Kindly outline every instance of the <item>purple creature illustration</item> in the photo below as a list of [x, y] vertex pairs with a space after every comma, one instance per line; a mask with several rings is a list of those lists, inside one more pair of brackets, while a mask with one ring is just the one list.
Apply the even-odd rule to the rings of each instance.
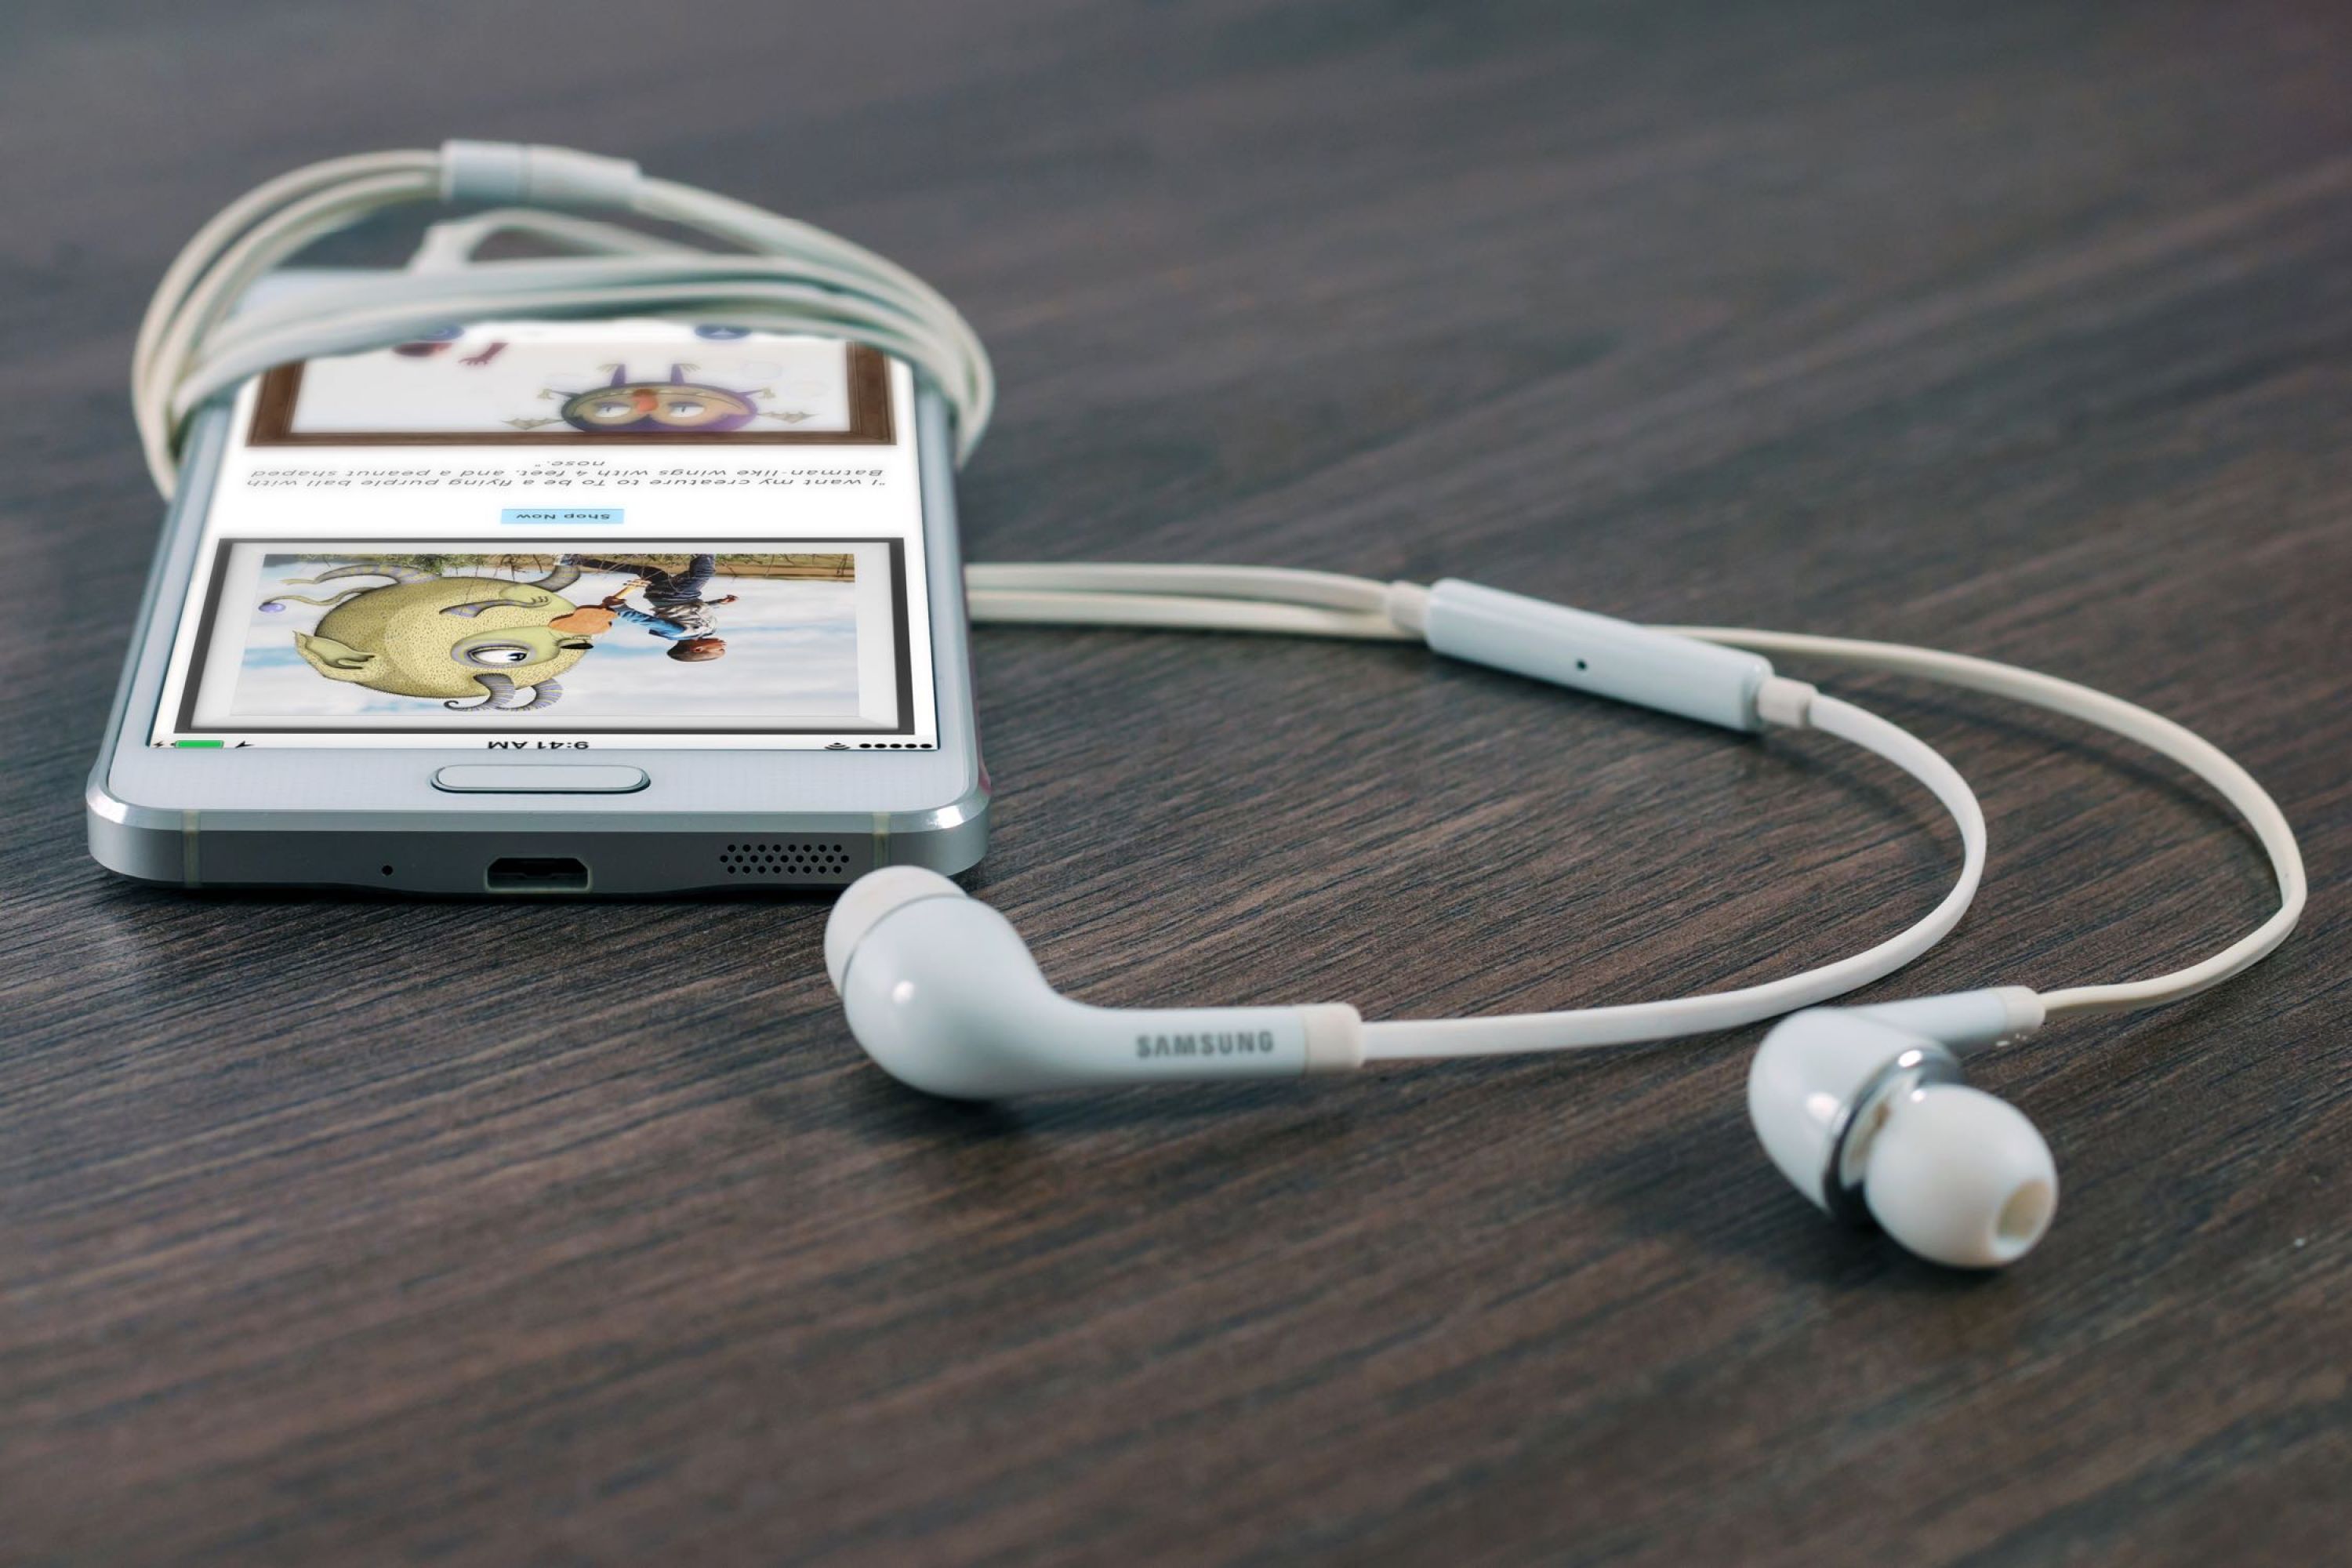
[[606, 365], [611, 379], [599, 385], [572, 394], [543, 389], [541, 396], [562, 400], [556, 417], [511, 419], [506, 423], [523, 431], [562, 423], [591, 435], [720, 433], [739, 430], [763, 417], [792, 425], [810, 417], [806, 413], [762, 410], [757, 400], [774, 395], [770, 387], [738, 391], [688, 379], [696, 365], [673, 363], [666, 379], [632, 378], [625, 364]]

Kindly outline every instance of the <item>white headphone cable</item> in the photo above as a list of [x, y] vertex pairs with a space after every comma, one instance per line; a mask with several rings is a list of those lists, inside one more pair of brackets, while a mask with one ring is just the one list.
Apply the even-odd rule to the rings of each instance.
[[[2049, 675], [1969, 656], [1865, 640], [1724, 627], [1660, 626], [1653, 629], [1769, 655], [1786, 655], [1982, 691], [2073, 718], [2154, 750], [2212, 787], [2236, 811], [2271, 861], [2280, 904], [2255, 930], [2200, 963], [2142, 981], [2067, 987], [2040, 994], [2045, 1017], [2137, 1010], [2182, 999], [2242, 973], [2276, 948], [2297, 923], [2308, 895], [2305, 871], [2293, 831], [2273, 798], [2226, 753], [2182, 726], [2128, 701]], [[1254, 567], [1024, 563], [968, 565], [969, 603], [975, 622], [1180, 627], [1413, 640], [1417, 634], [1394, 616], [1400, 585], [1328, 574]], [[1638, 1007], [1479, 1019], [1367, 1024], [1368, 1058], [1480, 1055], [1616, 1043], [1604, 1015], [1628, 1028], [1647, 1030], [1654, 1017]], [[1913, 738], [1860, 710], [1823, 696], [1813, 700], [1811, 724], [1893, 761], [1937, 794], [1968, 830], [1958, 810], [1927, 773], [1887, 748]], [[1623, 1037], [1642, 1040], [1737, 1024], [1702, 1024]], [[1748, 992], [1730, 992], [1688, 1001], [1719, 1003], [1731, 1014]], [[1915, 935], [1917, 928], [1847, 963], [1857, 964]], [[1824, 971], [1751, 989], [1758, 993], [1812, 981]], [[1810, 994], [1756, 1016], [1812, 1005], [1825, 996]], [[1664, 1009], [1684, 1003], [1639, 1005]]]
[[[992, 411], [995, 384], [983, 344], [951, 305], [927, 283], [883, 257], [822, 229], [692, 186], [642, 176], [634, 163], [554, 148], [452, 142], [438, 152], [407, 151], [331, 160], [274, 179], [233, 203], [198, 231], [166, 271], [142, 322], [132, 357], [133, 411], [152, 478], [167, 497], [175, 482], [178, 444], [187, 416], [215, 395], [278, 363], [385, 345], [426, 332], [452, 319], [611, 315], [625, 309], [865, 341], [903, 358], [930, 378], [952, 409], [960, 459], [978, 446]], [[394, 205], [472, 198], [607, 208], [677, 225], [742, 254], [679, 245], [593, 220], [508, 210], [467, 219], [462, 235], [427, 236], [423, 268], [404, 278], [323, 286], [289, 300], [230, 314], [256, 281], [317, 240]], [[471, 247], [499, 229], [520, 229], [593, 255], [449, 265], [453, 244]]]
[[[172, 493], [181, 430], [193, 409], [272, 364], [396, 343], [454, 320], [643, 313], [864, 341], [908, 361], [940, 390], [953, 413], [959, 462], [979, 445], [994, 404], [994, 379], [981, 341], [944, 297], [894, 262], [824, 230], [694, 187], [643, 177], [633, 163], [552, 148], [451, 142], [439, 150], [367, 154], [320, 163], [264, 184], [209, 220], [166, 271], [142, 326], [133, 357], [133, 408], [158, 489]], [[1815, 1002], [1886, 973], [1939, 939], [1959, 917], [1981, 871], [1984, 829], [1972, 795], [1940, 756], [1892, 725], [1833, 698], [1790, 699], [1802, 683], [1775, 681], [1783, 709], [1896, 763], [1938, 795], [1962, 827], [1961, 880], [1923, 921], [1869, 952], [1807, 973], [1714, 995], [1572, 1013], [1366, 1026], [1367, 1053], [1382, 1057], [1466, 1055], [1604, 1044], [1733, 1026]], [[2179, 999], [2240, 973], [2274, 949], [2296, 923], [2307, 893], [2294, 834], [2271, 797], [2227, 755], [2187, 730], [2129, 702], [2011, 665], [1897, 645], [1732, 628], [1658, 628], [1759, 653], [1781, 653], [1981, 690], [2070, 716], [2157, 750], [2212, 786], [2238, 811], [2271, 858], [2280, 907], [2254, 931], [2200, 963], [2140, 982], [2067, 987], [2041, 996], [2046, 1015], [2129, 1010]], [[966, 573], [974, 620], [1174, 627], [1412, 640], [1415, 587], [1320, 573], [1223, 566], [973, 565]], [[325, 286], [231, 315], [254, 283], [314, 241], [394, 205], [471, 199], [523, 203], [430, 227], [408, 276]], [[603, 207], [675, 224], [745, 254], [695, 247], [548, 207]], [[478, 246], [499, 232], [520, 232], [585, 255], [477, 263]]]

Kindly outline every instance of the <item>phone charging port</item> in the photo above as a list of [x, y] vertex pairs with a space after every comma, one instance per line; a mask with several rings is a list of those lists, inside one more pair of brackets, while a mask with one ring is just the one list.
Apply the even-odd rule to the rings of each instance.
[[580, 859], [564, 858], [503, 858], [491, 862], [486, 875], [486, 890], [494, 893], [576, 893], [588, 891], [590, 881], [588, 868]]

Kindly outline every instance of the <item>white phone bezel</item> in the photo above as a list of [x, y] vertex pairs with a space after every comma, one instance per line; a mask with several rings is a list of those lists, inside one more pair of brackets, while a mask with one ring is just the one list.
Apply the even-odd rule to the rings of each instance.
[[632, 795], [455, 795], [433, 786], [438, 768], [488, 760], [481, 746], [415, 748], [262, 748], [190, 751], [148, 745], [230, 425], [226, 400], [205, 410], [193, 424], [178, 497], [170, 510], [88, 797], [93, 854], [114, 869], [152, 879], [194, 881], [177, 868], [200, 865], [205, 834], [358, 834], [377, 844], [388, 835], [586, 834], [746, 832], [856, 836], [869, 842], [871, 864], [904, 861], [954, 871], [975, 862], [983, 841], [987, 785], [977, 750], [946, 405], [919, 378], [915, 396], [938, 749], [904, 752], [597, 747], [593, 762], [642, 768], [650, 783]]

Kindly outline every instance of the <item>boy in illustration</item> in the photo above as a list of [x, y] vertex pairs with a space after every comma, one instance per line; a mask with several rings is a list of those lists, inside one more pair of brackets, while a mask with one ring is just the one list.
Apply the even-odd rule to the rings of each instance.
[[[604, 613], [607, 626], [616, 620], [641, 626], [651, 635], [672, 642], [667, 656], [681, 662], [704, 662], [724, 657], [727, 645], [716, 635], [715, 609], [738, 600], [732, 594], [710, 600], [703, 596], [717, 569], [715, 553], [698, 553], [681, 573], [579, 555], [563, 556], [562, 564], [584, 569], [631, 574], [630, 580], [595, 606], [573, 612], [575, 617]], [[625, 604], [628, 595], [641, 590], [651, 610], [643, 612]], [[584, 624], [575, 629], [591, 631]]]

